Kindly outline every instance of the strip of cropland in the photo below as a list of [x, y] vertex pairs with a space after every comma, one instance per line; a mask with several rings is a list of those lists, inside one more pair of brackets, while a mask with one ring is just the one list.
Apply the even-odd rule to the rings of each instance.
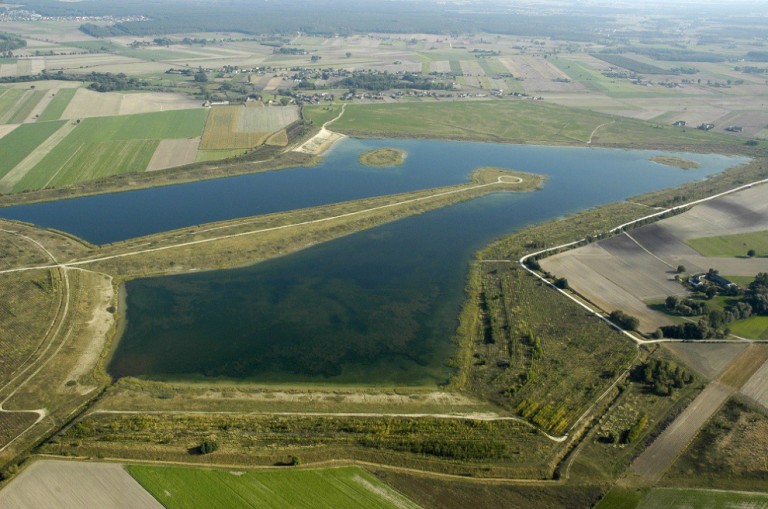
[[206, 110], [184, 110], [112, 117], [95, 117], [82, 120], [73, 131], [55, 147], [14, 186], [14, 192], [49, 187], [59, 187], [87, 180], [91, 180], [129, 172], [141, 172], [145, 170], [161, 140], [167, 139], [193, 138], [201, 135]]

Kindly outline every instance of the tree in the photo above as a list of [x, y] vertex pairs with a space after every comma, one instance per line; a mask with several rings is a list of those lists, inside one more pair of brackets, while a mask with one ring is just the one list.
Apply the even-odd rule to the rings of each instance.
[[676, 270], [677, 273], [685, 273], [686, 271], [686, 267], [683, 265], [678, 265], [677, 269]]
[[194, 81], [200, 83], [208, 82], [208, 77], [206, 73], [201, 69], [194, 75]]
[[753, 249], [749, 249], [747, 252], [747, 256], [750, 257], [750, 258], [755, 256], [756, 255], [756, 251]]
[[633, 316], [627, 314], [621, 310], [616, 310], [611, 312], [609, 316], [610, 320], [625, 330], [636, 330], [639, 325], [639, 319]]
[[555, 280], [554, 285], [558, 288], [564, 290], [569, 289], [569, 284], [567, 279], [565, 278], [559, 278]]
[[665, 307], [670, 310], [675, 310], [680, 304], [680, 299], [676, 296], [668, 296], [665, 301]]
[[346, 52], [346, 54], [345, 54], [347, 58], [349, 58], [353, 55], [352, 54], [351, 52]]

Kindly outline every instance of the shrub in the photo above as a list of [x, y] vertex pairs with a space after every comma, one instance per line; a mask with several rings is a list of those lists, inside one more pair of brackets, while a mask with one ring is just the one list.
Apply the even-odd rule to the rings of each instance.
[[217, 441], [212, 439], [206, 439], [200, 444], [199, 449], [200, 454], [204, 454], [203, 455], [212, 453], [218, 449], [219, 445]]

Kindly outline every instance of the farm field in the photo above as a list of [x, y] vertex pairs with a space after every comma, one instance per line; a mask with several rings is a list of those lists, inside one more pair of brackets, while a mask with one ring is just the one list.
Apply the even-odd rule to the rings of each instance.
[[273, 133], [281, 130], [299, 118], [298, 108], [292, 106], [276, 107], [215, 106], [210, 109], [200, 145], [200, 150], [219, 150], [250, 149], [264, 144]]
[[686, 245], [693, 238], [741, 231], [748, 232], [761, 231], [768, 222], [768, 206], [761, 197], [765, 186], [760, 186], [698, 205], [685, 213], [591, 244], [546, 258], [541, 263], [544, 268], [560, 277], [566, 277], [576, 290], [607, 312], [618, 308], [640, 319], [642, 332], [651, 332], [659, 326], [670, 324], [669, 318], [647, 307], [645, 302], [662, 300], [669, 295], [685, 295], [689, 292], [673, 278], [677, 267], [682, 264], [690, 273], [705, 272], [710, 268], [719, 269], [724, 275], [753, 276], [768, 269], [768, 262], [763, 258], [718, 258], [702, 256]]
[[320, 508], [337, 509], [365, 507], [375, 509], [419, 509], [417, 505], [370, 474], [358, 467], [346, 467], [317, 470], [300, 470], [261, 472], [242, 470], [230, 471], [169, 467], [153, 467], [133, 465], [126, 468], [131, 475], [168, 509], [191, 509], [203, 506], [225, 509], [230, 508]]
[[145, 171], [161, 140], [195, 138], [201, 135], [206, 112], [202, 109], [197, 109], [111, 117], [97, 117], [84, 119], [60, 142], [54, 147], [33, 167], [17, 180], [13, 187], [14, 191], [63, 186], [70, 184], [128, 172], [140, 172]]
[[20, 125], [8, 134], [0, 139], [0, 150], [4, 156], [0, 160], [0, 179], [10, 172], [18, 164], [33, 152], [47, 139], [51, 136], [64, 125], [64, 121], [56, 121], [41, 123]]
[[685, 509], [689, 508], [704, 509], [763, 509], [768, 508], [768, 493], [755, 493], [699, 489], [673, 488], [656, 488], [649, 490], [636, 490], [625, 488], [613, 488], [594, 509]]
[[731, 329], [732, 333], [738, 336], [763, 340], [768, 340], [768, 317], [760, 316], [754, 316], [749, 318], [737, 321], [732, 324]]
[[25, 509], [33, 507], [50, 507], [54, 505], [61, 508], [96, 507], [107, 509], [129, 509], [133, 508], [162, 509], [162, 505], [138, 484], [128, 473], [122, 465], [109, 463], [93, 463], [53, 460], [38, 460], [25, 469], [13, 482], [0, 492], [0, 505], [9, 509]]
[[747, 252], [751, 249], [755, 250], [757, 256], [768, 256], [768, 230], [742, 234], [727, 235], [714, 237], [696, 238], [689, 239], [685, 242], [703, 256], [714, 257], [741, 257], [746, 256]]
[[101, 93], [79, 87], [59, 118], [73, 120], [91, 117], [105, 116], [128, 115], [143, 113], [162, 112], [177, 110], [186, 110], [196, 108], [205, 111], [201, 107], [202, 102], [179, 94], [173, 94], [152, 92], [126, 93], [111, 92]]
[[31, 112], [46, 93], [44, 90], [26, 90], [14, 88], [2, 88], [0, 94], [0, 124], [8, 124], [21, 123], [27, 120]]
[[55, 95], [51, 100], [45, 109], [39, 117], [38, 122], [53, 120], [59, 120], [75, 95], [78, 89], [74, 88], [63, 88], [55, 91]]

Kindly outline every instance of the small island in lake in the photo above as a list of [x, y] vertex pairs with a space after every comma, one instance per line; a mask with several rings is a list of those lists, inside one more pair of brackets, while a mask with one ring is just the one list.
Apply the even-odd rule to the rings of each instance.
[[398, 166], [403, 164], [407, 154], [404, 150], [392, 148], [382, 148], [369, 151], [364, 153], [359, 156], [359, 162], [364, 165], [368, 166], [385, 167]]
[[696, 162], [673, 156], [659, 155], [661, 156], [655, 156], [650, 158], [651, 161], [667, 166], [671, 166], [686, 170], [689, 169], [695, 169], [700, 167], [700, 164]]

